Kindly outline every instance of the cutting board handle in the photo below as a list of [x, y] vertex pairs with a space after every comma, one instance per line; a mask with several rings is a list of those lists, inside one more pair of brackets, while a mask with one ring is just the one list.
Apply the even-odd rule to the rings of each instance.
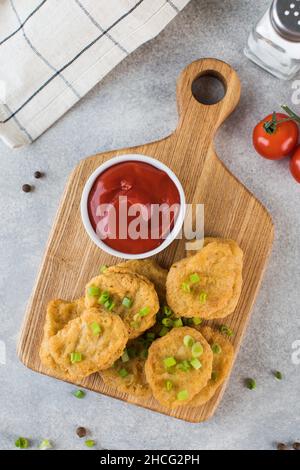
[[[190, 64], [184, 69], [179, 78], [177, 86], [177, 100], [180, 119], [176, 132], [185, 135], [190, 135], [199, 136], [200, 140], [204, 139], [211, 142], [216, 131], [222, 123], [235, 109], [240, 99], [241, 89], [240, 79], [234, 69], [224, 62], [216, 59], [201, 59]], [[212, 76], [220, 80], [224, 86], [225, 94], [223, 98], [215, 104], [201, 104], [194, 96], [192, 90], [193, 82], [200, 77], [205, 75]], [[200, 135], [202, 130], [204, 135]]]

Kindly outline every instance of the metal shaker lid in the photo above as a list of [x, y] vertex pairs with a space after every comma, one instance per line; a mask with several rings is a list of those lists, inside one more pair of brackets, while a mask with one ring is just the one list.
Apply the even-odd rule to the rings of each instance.
[[300, 0], [274, 0], [270, 10], [272, 24], [275, 29], [282, 37], [288, 41], [295, 42], [300, 42]]

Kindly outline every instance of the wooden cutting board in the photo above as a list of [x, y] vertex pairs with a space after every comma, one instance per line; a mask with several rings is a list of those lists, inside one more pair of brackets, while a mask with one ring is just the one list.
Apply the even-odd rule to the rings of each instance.
[[[38, 353], [42, 338], [47, 301], [56, 298], [71, 300], [83, 295], [85, 284], [98, 273], [101, 265], [115, 264], [119, 260], [108, 256], [92, 243], [85, 232], [80, 215], [80, 201], [83, 188], [89, 176], [104, 161], [114, 156], [130, 153], [144, 154], [156, 158], [166, 164], [177, 174], [183, 185], [188, 203], [203, 203], [205, 207], [205, 235], [230, 238], [237, 240], [244, 252], [244, 282], [241, 297], [235, 313], [223, 320], [235, 333], [233, 341], [237, 355], [249, 318], [259, 288], [273, 241], [273, 224], [270, 216], [262, 205], [226, 168], [216, 155], [213, 143], [214, 134], [222, 123], [237, 106], [240, 96], [240, 83], [237, 74], [229, 65], [214, 59], [205, 59], [194, 62], [183, 71], [178, 81], [177, 96], [180, 117], [177, 129], [169, 137], [153, 143], [92, 156], [80, 162], [69, 178], [50, 237], [35, 287], [29, 303], [18, 349], [19, 357], [24, 364], [35, 371], [60, 378], [42, 366]], [[207, 404], [198, 408], [183, 407], [172, 411], [162, 407], [153, 399], [138, 399], [116, 391], [104, 385], [98, 373], [76, 384], [106, 395], [181, 419], [192, 422], [204, 421], [212, 416], [225, 390], [226, 383]], [[200, 75], [212, 75], [223, 82], [226, 92], [225, 97], [215, 105], [202, 105], [193, 97], [192, 84]], [[168, 267], [175, 261], [185, 256], [185, 242], [177, 240], [156, 258], [163, 266]]]

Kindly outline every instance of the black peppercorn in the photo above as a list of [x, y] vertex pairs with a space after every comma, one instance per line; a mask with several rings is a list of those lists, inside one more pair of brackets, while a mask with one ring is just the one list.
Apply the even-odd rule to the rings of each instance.
[[29, 184], [24, 184], [22, 187], [22, 191], [26, 193], [27, 193], [31, 192], [32, 188]]
[[76, 430], [76, 434], [81, 438], [86, 436], [87, 432], [87, 430], [83, 427], [78, 427]]

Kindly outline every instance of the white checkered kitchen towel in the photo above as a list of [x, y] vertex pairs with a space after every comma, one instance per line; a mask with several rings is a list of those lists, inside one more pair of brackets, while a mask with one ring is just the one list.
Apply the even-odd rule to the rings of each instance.
[[143, 43], [156, 36], [190, 0], [24, 0], [0, 0], [0, 137], [11, 147], [19, 147], [30, 143], [38, 137], [69, 109], [125, 57]]

